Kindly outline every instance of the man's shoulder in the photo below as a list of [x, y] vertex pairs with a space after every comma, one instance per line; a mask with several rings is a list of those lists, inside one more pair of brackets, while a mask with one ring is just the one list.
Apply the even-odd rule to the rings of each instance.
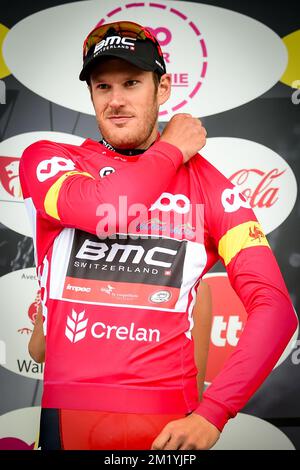
[[200, 181], [206, 186], [216, 185], [227, 186], [233, 186], [233, 185], [228, 178], [211, 163], [204, 157], [199, 153], [190, 161], [192, 169], [196, 172], [198, 176]]
[[98, 144], [99, 147], [99, 143], [90, 139], [86, 139], [78, 144], [62, 142], [54, 141], [44, 139], [33, 142], [25, 148], [21, 157], [21, 160], [30, 160], [38, 158], [43, 158], [53, 156], [67, 156], [71, 157], [82, 153], [86, 149], [88, 150], [95, 149]]
[[65, 144], [52, 141], [48, 140], [39, 140], [32, 143], [28, 146], [27, 146], [23, 152], [21, 159], [24, 160], [29, 159], [27, 158], [32, 158], [33, 155], [37, 155], [43, 153], [50, 151], [48, 150], [53, 151], [61, 149], [65, 146]]
[[74, 149], [82, 147], [85, 144], [86, 140], [83, 141], [80, 145], [63, 142], [54, 141], [43, 139], [44, 140], [39, 140], [34, 142], [25, 148], [24, 152], [23, 153], [31, 151], [35, 151], [43, 149], [55, 149], [74, 148]]

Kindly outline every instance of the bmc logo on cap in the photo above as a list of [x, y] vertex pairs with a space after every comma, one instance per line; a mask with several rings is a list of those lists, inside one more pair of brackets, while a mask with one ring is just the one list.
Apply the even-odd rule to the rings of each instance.
[[126, 46], [131, 48], [133, 50], [135, 45], [133, 41], [137, 40], [134, 38], [129, 38], [117, 36], [111, 36], [101, 41], [95, 46], [94, 53], [94, 55], [98, 53], [101, 50], [107, 47], [115, 47], [115, 46], [119, 47]]

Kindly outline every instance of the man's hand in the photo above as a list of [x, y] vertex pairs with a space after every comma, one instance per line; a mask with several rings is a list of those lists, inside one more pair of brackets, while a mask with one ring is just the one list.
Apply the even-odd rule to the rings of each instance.
[[151, 450], [208, 450], [216, 443], [220, 435], [220, 431], [203, 417], [194, 413], [182, 419], [175, 420], [168, 423], [154, 441], [151, 446]]
[[205, 145], [207, 132], [199, 119], [193, 117], [189, 114], [180, 113], [173, 116], [162, 132], [160, 140], [165, 141], [177, 147], [182, 152], [184, 159], [184, 164], [191, 158]]

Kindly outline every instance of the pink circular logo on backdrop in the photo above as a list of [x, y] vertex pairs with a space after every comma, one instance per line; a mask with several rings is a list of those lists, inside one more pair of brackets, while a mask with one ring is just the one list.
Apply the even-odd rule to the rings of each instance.
[[25, 442], [24, 441], [14, 437], [6, 437], [8, 438], [4, 438], [0, 439], [0, 450], [33, 450], [34, 448], [34, 441], [33, 443], [29, 445]]
[[[200, 29], [186, 14], [174, 8], [170, 5], [159, 3], [153, 3], [140, 2], [126, 4], [109, 11], [98, 23], [99, 26], [105, 23], [127, 19], [130, 15], [130, 20], [141, 23], [149, 29], [157, 38], [162, 48], [167, 70], [171, 75], [172, 83], [172, 94], [170, 100], [166, 103], [165, 108], [160, 111], [159, 116], [166, 116], [177, 111], [184, 112], [184, 107], [199, 93], [207, 72], [207, 61], [208, 57], [206, 44]], [[142, 19], [138, 19], [142, 14]]]

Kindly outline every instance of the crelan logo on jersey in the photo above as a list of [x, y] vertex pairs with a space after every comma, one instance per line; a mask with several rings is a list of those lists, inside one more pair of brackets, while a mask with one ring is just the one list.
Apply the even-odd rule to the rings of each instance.
[[66, 327], [65, 332], [66, 337], [70, 340], [71, 343], [75, 343], [81, 340], [86, 336], [88, 319], [84, 319], [85, 310], [81, 311], [83, 312], [77, 313], [73, 308], [72, 310], [72, 317], [68, 316], [67, 319], [67, 323]]
[[[135, 323], [131, 322], [129, 327], [127, 326], [108, 325], [98, 321], [91, 326], [91, 334], [93, 338], [98, 339], [117, 340], [126, 341], [124, 340], [143, 342], [159, 342], [161, 334], [160, 330], [156, 329], [137, 327]], [[86, 337], [88, 319], [84, 319], [85, 311], [84, 310], [78, 314], [73, 308], [72, 311], [72, 319], [69, 315], [67, 318], [67, 323], [65, 331], [65, 335], [73, 345]]]

